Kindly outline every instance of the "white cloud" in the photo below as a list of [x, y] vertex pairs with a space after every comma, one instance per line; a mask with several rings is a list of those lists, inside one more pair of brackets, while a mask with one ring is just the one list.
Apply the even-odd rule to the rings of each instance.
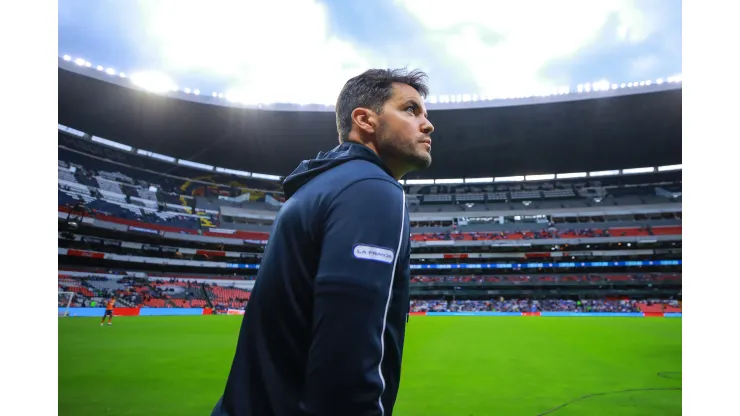
[[212, 0], [206, 3], [201, 0], [139, 0], [145, 19], [142, 29], [151, 40], [151, 47], [157, 48], [165, 64], [163, 70], [176, 72], [197, 71], [222, 76], [232, 80], [231, 97], [238, 96], [241, 100], [251, 102], [333, 103], [345, 81], [370, 66], [360, 53], [349, 43], [328, 34], [326, 13], [323, 6], [311, 0], [256, 1], [252, 0]]
[[[624, 41], [637, 42], [645, 38], [651, 31], [651, 25], [632, 0], [566, 0], [562, 1], [456, 0], [452, 8], [448, 0], [397, 0], [401, 5], [424, 25], [430, 36], [444, 32], [439, 41], [445, 53], [469, 69], [485, 95], [506, 96], [538, 92], [554, 86], [539, 75], [542, 67], [551, 60], [571, 56], [595, 40], [610, 17], [616, 15], [619, 22], [619, 34]], [[501, 35], [501, 40], [495, 43], [485, 43], [477, 31], [472, 29], [473, 25], [484, 27]], [[469, 23], [469, 28], [450, 35], [449, 29], [464, 26]]]
[[636, 59], [630, 62], [629, 72], [629, 76], [637, 80], [643, 80], [641, 79], [652, 77], [655, 69], [659, 66], [660, 62], [658, 56], [654, 55], [647, 55]]

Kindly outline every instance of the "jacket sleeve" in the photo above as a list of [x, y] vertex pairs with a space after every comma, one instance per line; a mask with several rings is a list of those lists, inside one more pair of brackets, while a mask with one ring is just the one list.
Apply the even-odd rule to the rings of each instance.
[[403, 240], [409, 237], [404, 225], [406, 205], [404, 192], [391, 182], [379, 179], [367, 179], [349, 186], [331, 204], [324, 221], [321, 255], [315, 282], [313, 314], [313, 336], [306, 369], [305, 392], [301, 407], [306, 414], [320, 416], [341, 415], [365, 416], [385, 414], [380, 400], [385, 387], [381, 366], [385, 347], [383, 337], [400, 247]]

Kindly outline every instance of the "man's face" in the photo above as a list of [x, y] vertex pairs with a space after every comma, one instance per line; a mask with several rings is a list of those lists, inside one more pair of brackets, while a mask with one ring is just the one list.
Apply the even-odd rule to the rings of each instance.
[[426, 109], [419, 93], [411, 86], [404, 84], [394, 84], [392, 96], [384, 105], [379, 117], [380, 125], [377, 136], [378, 144], [378, 153], [389, 165], [391, 169], [407, 172], [413, 170], [423, 169], [429, 167], [431, 163], [431, 140], [430, 136], [434, 129], [433, 125], [428, 121]]

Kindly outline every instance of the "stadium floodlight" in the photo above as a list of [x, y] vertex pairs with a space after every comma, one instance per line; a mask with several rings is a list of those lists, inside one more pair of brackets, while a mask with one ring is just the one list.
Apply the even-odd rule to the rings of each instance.
[[137, 149], [136, 153], [140, 155], [146, 156], [151, 158], [165, 161], [170, 162], [175, 162], [176, 160], [174, 157], [168, 156], [141, 149]]
[[611, 89], [614, 90], [618, 89], [620, 87], [616, 84], [611, 84]]
[[486, 183], [491, 183], [495, 180], [494, 179], [493, 177], [483, 177], [479, 178], [467, 178], [463, 181], [467, 184]]
[[200, 95], [200, 90], [198, 89], [196, 89], [192, 92], [196, 95]]
[[105, 68], [100, 65], [99, 65], [95, 68], [99, 71], [103, 71], [104, 69]]
[[70, 61], [71, 59], [72, 58], [68, 55], [64, 55], [63, 58], [66, 61]]
[[80, 58], [76, 58], [78, 59], [75, 59], [75, 64], [79, 65], [80, 66], [84, 66], [84, 65], [86, 61]]
[[651, 80], [646, 80], [645, 82], [645, 86], [646, 85], [648, 86], [652, 84]]
[[625, 88], [626, 86], [626, 84], [625, 83], [621, 83], [620, 86], [620, 88]]
[[550, 180], [555, 179], [555, 174], [540, 174], [536, 175], [526, 175], [525, 178], [526, 181], [531, 181]]
[[461, 184], [465, 181], [461, 178], [458, 179], [456, 178], [454, 179], [438, 179], [434, 180], [435, 185], [436, 184]]
[[672, 171], [678, 170], [682, 170], [682, 164], [678, 164], [676, 165], [671, 165], [659, 166], [658, 169], [659, 172]]
[[126, 74], [122, 72], [118, 74], [120, 75], [119, 76], [122, 78], [126, 78]]
[[87, 61], [85, 63], [85, 67], [89, 67], [87, 68], [91, 67], [91, 62]]
[[187, 87], [182, 90], [187, 94], [190, 94], [191, 91], [190, 88]]
[[656, 83], [660, 85], [661, 84], [663, 84], [664, 80], [662, 78], [658, 78], [656, 81]]
[[113, 75], [117, 72], [112, 68], [107, 68], [105, 72], [110, 75]]
[[93, 135], [91, 138], [92, 141], [95, 142], [112, 147], [122, 150], [127, 151], [132, 151], [132, 147], [121, 143], [106, 139], [96, 136]]
[[276, 181], [280, 181], [282, 177], [275, 175], [264, 174], [258, 173], [252, 173], [252, 177], [254, 178], [261, 179]]
[[520, 182], [525, 180], [524, 176], [510, 176], [508, 177], [498, 177], [494, 178], [494, 182]]
[[409, 179], [405, 181], [407, 185], [431, 185], [435, 183], [434, 179]]
[[622, 170], [622, 174], [635, 174], [646, 173], [650, 173], [655, 171], [655, 167], [646, 167], [642, 168], [636, 168], [624, 169]]
[[219, 95], [215, 92], [213, 92], [212, 95], [213, 98], [215, 98]]
[[626, 85], [630, 88], [633, 86], [632, 82], [630, 82]]
[[605, 171], [599, 171], [589, 172], [589, 176], [592, 177], [597, 177], [608, 176], [619, 175], [620, 171], [618, 170], [609, 170]]
[[181, 165], [199, 169], [208, 171], [212, 171], [214, 170], [214, 166], [186, 160], [182, 159], [177, 159], [177, 163]]
[[229, 174], [237, 176], [247, 177], [251, 177], [252, 174], [249, 172], [231, 169], [219, 167], [216, 167], [215, 170], [220, 173]]
[[169, 77], [162, 73], [150, 71], [140, 72], [132, 74], [130, 78], [135, 85], [145, 90], [156, 93], [164, 93], [170, 91], [177, 91], [177, 86]]

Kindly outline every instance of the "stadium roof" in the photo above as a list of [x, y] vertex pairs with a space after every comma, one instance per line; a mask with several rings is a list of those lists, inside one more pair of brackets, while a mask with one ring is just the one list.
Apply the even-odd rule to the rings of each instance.
[[[430, 110], [430, 118], [435, 126], [433, 155], [434, 161], [431, 169], [411, 174], [406, 178], [438, 178], [483, 177], [578, 171], [593, 171], [634, 167], [681, 164], [681, 89], [670, 89], [636, 94], [543, 104], [452, 110]], [[334, 113], [325, 111], [272, 111], [219, 106], [169, 98], [143, 92], [59, 68], [59, 123], [111, 140], [147, 150], [197, 162], [229, 168], [285, 176], [302, 160], [335, 146], [337, 139]]]

